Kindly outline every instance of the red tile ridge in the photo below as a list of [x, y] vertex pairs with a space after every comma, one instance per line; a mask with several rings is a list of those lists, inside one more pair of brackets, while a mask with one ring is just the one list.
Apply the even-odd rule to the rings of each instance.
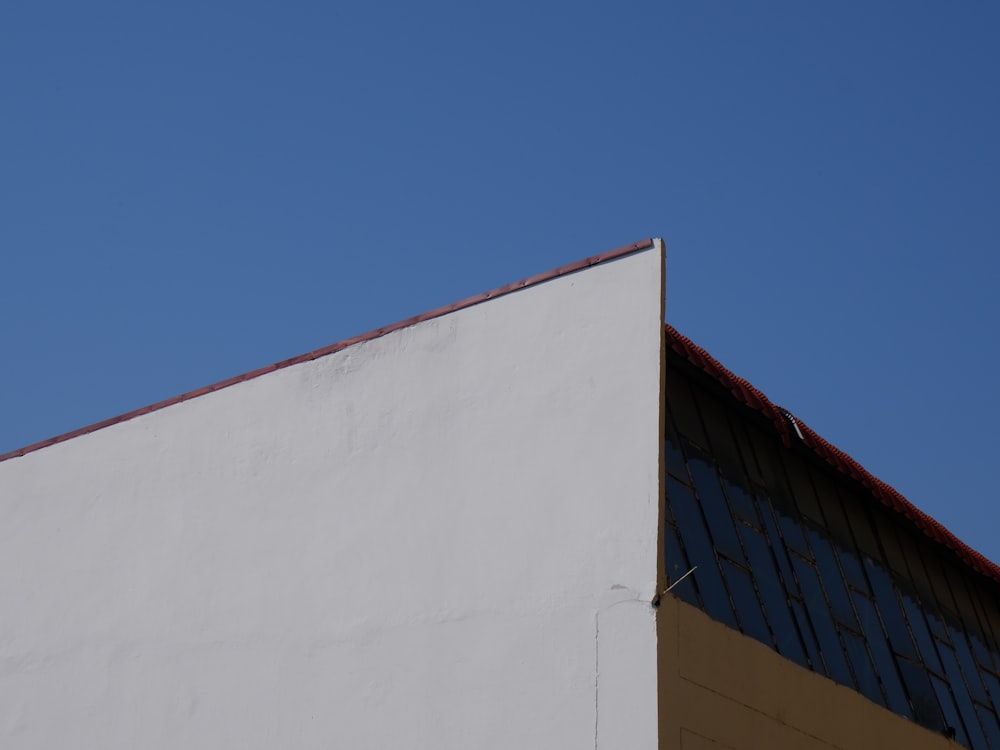
[[806, 424], [781, 407], [774, 404], [760, 391], [747, 381], [734, 375], [706, 351], [681, 334], [669, 324], [665, 324], [667, 347], [722, 385], [736, 400], [766, 417], [787, 445], [798, 438], [822, 460], [839, 472], [850, 477], [861, 485], [874, 499], [902, 516], [920, 532], [936, 543], [948, 549], [971, 570], [1000, 583], [1000, 566], [964, 543], [940, 523], [914, 505], [890, 485], [874, 476], [853, 458], [824, 439]]
[[336, 343], [167, 399], [0, 455], [0, 462], [23, 456], [49, 446], [111, 426], [282, 369], [332, 354], [357, 344], [375, 339], [395, 331], [494, 299], [501, 296], [600, 264], [618, 259], [653, 246], [656, 241], [652, 238], [648, 238], [589, 257], [493, 289], [448, 305], [443, 306]]

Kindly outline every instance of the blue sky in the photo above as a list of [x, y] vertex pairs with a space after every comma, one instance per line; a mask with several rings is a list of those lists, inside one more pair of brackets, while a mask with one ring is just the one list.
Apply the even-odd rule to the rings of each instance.
[[668, 246], [668, 320], [993, 560], [1000, 559], [1000, 503], [996, 503], [997, 394], [1000, 246], [1000, 6], [993, 3], [843, 3], [515, 2], [495, 3], [18, 2], [0, 8], [0, 452], [10, 450], [643, 237], [663, 236]]

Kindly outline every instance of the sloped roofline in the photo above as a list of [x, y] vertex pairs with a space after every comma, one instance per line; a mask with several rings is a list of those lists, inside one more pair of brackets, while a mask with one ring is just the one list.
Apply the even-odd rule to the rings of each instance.
[[298, 364], [329, 355], [357, 344], [375, 339], [395, 331], [494, 299], [513, 292], [653, 247], [656, 242], [652, 237], [642, 240], [525, 278], [459, 301], [321, 348], [152, 404], [0, 455], [0, 462], [23, 456], [29, 453], [186, 401]]
[[803, 443], [819, 458], [838, 472], [849, 477], [858, 483], [877, 501], [903, 517], [933, 542], [946, 548], [959, 558], [967, 567], [984, 576], [1000, 583], [1000, 567], [964, 543], [937, 521], [916, 507], [894, 488], [876, 477], [850, 456], [827, 441], [787, 410], [771, 402], [760, 390], [727, 369], [706, 351], [666, 323], [666, 344], [668, 348], [721, 385], [738, 402], [761, 414], [771, 423], [787, 446], [797, 441]]

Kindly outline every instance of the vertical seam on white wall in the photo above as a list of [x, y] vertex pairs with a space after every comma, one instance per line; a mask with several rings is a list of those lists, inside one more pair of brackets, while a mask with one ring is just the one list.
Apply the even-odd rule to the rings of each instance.
[[598, 749], [599, 725], [599, 622], [600, 609], [599, 609], [594, 613], [595, 631], [595, 656], [594, 679], [594, 708], [595, 712], [594, 727], [594, 749]]

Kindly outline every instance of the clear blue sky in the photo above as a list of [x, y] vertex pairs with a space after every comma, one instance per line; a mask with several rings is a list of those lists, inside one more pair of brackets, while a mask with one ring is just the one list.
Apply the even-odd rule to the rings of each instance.
[[1000, 559], [997, 453], [1000, 280], [1000, 5], [989, 2], [698, 3], [686, 2], [445, 3], [57, 2], [9, 0], [0, 10], [0, 453], [350, 336], [551, 267], [655, 234], [668, 242], [668, 320], [993, 560]]

